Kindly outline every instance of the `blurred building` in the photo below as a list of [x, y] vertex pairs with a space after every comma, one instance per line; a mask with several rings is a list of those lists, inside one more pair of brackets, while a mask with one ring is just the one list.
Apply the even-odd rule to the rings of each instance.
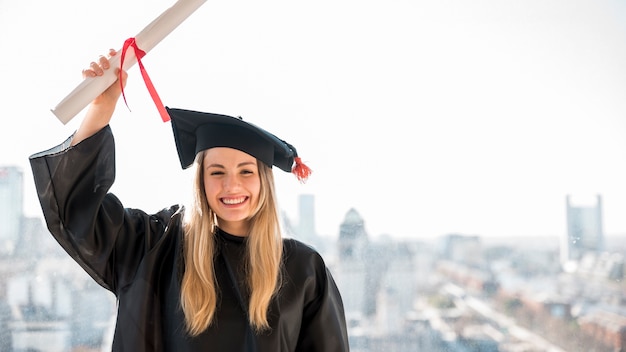
[[[441, 342], [435, 330], [430, 325], [421, 323], [427, 321], [417, 313], [416, 302], [418, 295], [420, 279], [427, 282], [433, 267], [433, 256], [427, 246], [420, 242], [398, 241], [387, 235], [383, 235], [371, 240], [365, 228], [365, 221], [355, 209], [350, 209], [340, 225], [338, 243], [338, 260], [336, 270], [336, 281], [342, 296], [347, 319], [351, 350], [362, 352], [387, 351], [442, 350], [434, 347]], [[418, 253], [423, 256], [418, 259]]]
[[579, 322], [582, 331], [591, 337], [602, 342], [602, 344], [610, 348], [614, 351], [624, 351], [626, 348], [626, 316], [613, 311], [601, 310], [596, 310], [581, 318]]
[[375, 305], [376, 332], [380, 335], [392, 335], [402, 333], [406, 326], [408, 315], [414, 308], [417, 292], [417, 282], [418, 276], [425, 276], [423, 272], [418, 271], [413, 248], [406, 243], [393, 241], [390, 237], [384, 237], [380, 244], [373, 246], [374, 250], [370, 252], [376, 257], [371, 257], [368, 261], [376, 263], [376, 267], [371, 270], [379, 275], [373, 277], [376, 281], [377, 293]]
[[479, 236], [473, 235], [449, 234], [441, 238], [439, 245], [440, 254], [442, 259], [465, 264], [471, 266], [479, 266], [483, 263], [484, 259], [482, 252], [483, 247]]
[[298, 207], [299, 211], [298, 216], [298, 224], [295, 231], [297, 235], [298, 239], [300, 239], [304, 242], [316, 248], [321, 253], [325, 254], [326, 250], [323, 242], [317, 232], [315, 224], [316, 223], [315, 210], [315, 199], [314, 195], [308, 194], [301, 194], [298, 199]]
[[308, 194], [303, 194], [299, 196], [299, 200], [298, 204], [299, 214], [298, 233], [304, 238], [313, 238], [317, 236], [315, 224], [315, 202], [314, 195]]
[[596, 195], [595, 204], [577, 204], [573, 202], [571, 196], [567, 194], [566, 199], [566, 210], [567, 234], [562, 243], [561, 250], [561, 262], [565, 265], [572, 262], [577, 262], [581, 260], [585, 254], [590, 252], [597, 253], [604, 250], [604, 239], [602, 215], [602, 199], [600, 195]]
[[371, 272], [369, 272], [368, 263], [371, 258], [367, 256], [369, 245], [368, 235], [365, 229], [364, 221], [358, 212], [352, 208], [347, 213], [343, 221], [340, 225], [338, 244], [339, 249], [338, 258], [337, 282], [343, 298], [345, 310], [349, 318], [356, 318], [365, 316], [373, 307], [366, 307], [366, 302], [375, 302], [375, 288], [369, 286]]
[[12, 253], [15, 247], [20, 229], [23, 211], [23, 176], [22, 172], [18, 167], [12, 166], [4, 166], [0, 168], [0, 225], [0, 252], [0, 256], [6, 256]]
[[62, 249], [49, 233], [42, 218], [25, 217], [23, 213], [23, 175], [19, 167], [3, 166], [0, 170], [0, 242], [0, 352], [9, 351], [69, 351], [76, 350], [87, 351], [100, 348], [104, 337], [105, 325], [115, 314], [115, 301], [112, 294], [95, 283]]

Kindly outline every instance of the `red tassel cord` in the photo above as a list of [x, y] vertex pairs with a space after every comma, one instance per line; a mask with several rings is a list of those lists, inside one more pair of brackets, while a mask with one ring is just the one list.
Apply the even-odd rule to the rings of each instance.
[[303, 163], [300, 157], [295, 157], [294, 159], [295, 163], [294, 168], [293, 166], [292, 172], [297, 178], [300, 182], [305, 183], [308, 178], [312, 173], [312, 171], [308, 166]]

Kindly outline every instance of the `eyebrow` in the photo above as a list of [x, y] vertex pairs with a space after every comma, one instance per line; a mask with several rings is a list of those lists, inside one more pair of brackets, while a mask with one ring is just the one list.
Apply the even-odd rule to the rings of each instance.
[[[255, 163], [251, 161], [246, 161], [248, 162], [243, 162], [238, 164], [237, 167], [241, 167], [251, 165], [255, 166]], [[225, 168], [225, 166], [221, 164], [214, 163], [206, 166], [206, 168], [216, 167], [219, 168]]]

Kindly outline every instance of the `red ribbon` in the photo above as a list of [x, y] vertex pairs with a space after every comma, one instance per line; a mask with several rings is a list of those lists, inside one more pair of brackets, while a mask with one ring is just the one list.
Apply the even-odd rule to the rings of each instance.
[[122, 96], [126, 105], [129, 109], [124, 92], [124, 86], [122, 83], [122, 73], [123, 65], [127, 49], [131, 46], [133, 48], [135, 53], [142, 77], [151, 96], [162, 118], [163, 122], [168, 122], [170, 118], [152, 82], [141, 61], [146, 53], [138, 47], [134, 37], [132, 37], [127, 39], [124, 43], [121, 55], [120, 71], [119, 76], [119, 80], [121, 87]]

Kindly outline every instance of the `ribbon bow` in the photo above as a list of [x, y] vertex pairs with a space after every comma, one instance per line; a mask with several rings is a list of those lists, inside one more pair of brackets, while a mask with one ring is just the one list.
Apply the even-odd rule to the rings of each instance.
[[127, 39], [124, 43], [121, 55], [120, 71], [119, 76], [119, 81], [121, 86], [121, 90], [126, 106], [130, 109], [128, 106], [124, 91], [124, 86], [121, 78], [123, 65], [126, 53], [129, 47], [132, 47], [135, 53], [142, 77], [151, 96], [162, 118], [163, 122], [168, 122], [170, 118], [149, 76], [141, 60], [146, 54], [145, 52], [138, 47], [134, 37], [132, 37]]

